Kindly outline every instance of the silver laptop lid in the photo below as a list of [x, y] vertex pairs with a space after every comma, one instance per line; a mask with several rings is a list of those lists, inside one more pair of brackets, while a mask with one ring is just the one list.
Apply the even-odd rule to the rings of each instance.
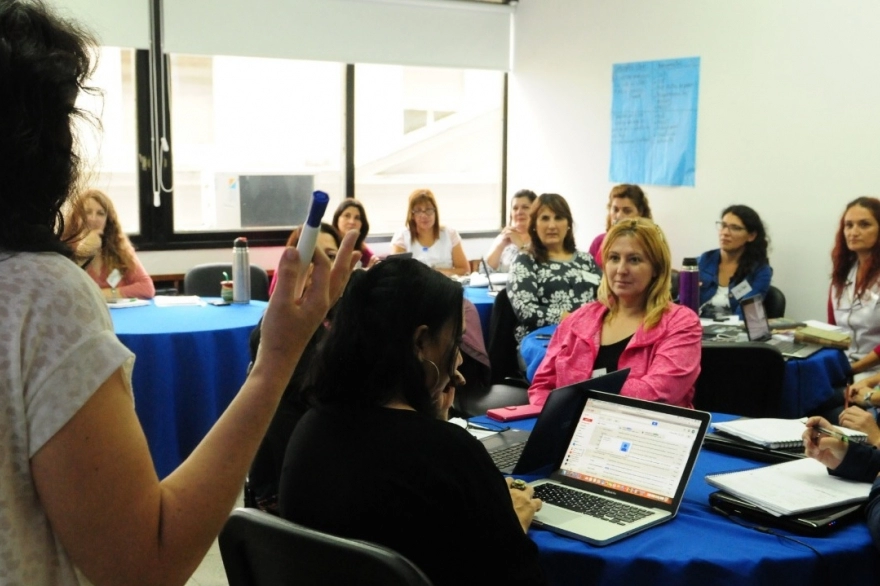
[[586, 490], [618, 498], [639, 505], [677, 511], [711, 418], [704, 412], [588, 390], [589, 395], [571, 440], [552, 479]]

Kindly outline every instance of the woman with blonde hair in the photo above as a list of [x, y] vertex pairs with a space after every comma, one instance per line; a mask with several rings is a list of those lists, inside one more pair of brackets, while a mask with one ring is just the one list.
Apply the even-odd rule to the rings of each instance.
[[109, 197], [99, 189], [89, 189], [75, 200], [66, 223], [67, 232], [75, 243], [74, 258], [97, 284], [107, 299], [138, 297], [142, 299], [150, 299], [155, 296], [154, 283], [138, 259], [133, 246], [121, 227], [115, 208]]
[[438, 207], [434, 194], [428, 189], [418, 189], [410, 193], [406, 221], [406, 227], [394, 234], [391, 243], [392, 254], [410, 252], [415, 259], [448, 276], [456, 275], [461, 276], [469, 273], [469, 264], [463, 249], [459, 234], [452, 228], [441, 226]]
[[604, 275], [599, 288], [598, 301], [585, 305], [562, 322], [550, 341], [546, 356], [535, 374], [529, 392], [530, 402], [541, 406], [552, 390], [607, 372], [630, 367], [630, 373], [621, 391], [622, 395], [692, 408], [695, 381], [700, 370], [702, 328], [695, 312], [672, 302], [670, 291], [671, 269], [670, 251], [660, 228], [648, 219], [637, 218], [620, 221], [610, 229], [603, 245]]

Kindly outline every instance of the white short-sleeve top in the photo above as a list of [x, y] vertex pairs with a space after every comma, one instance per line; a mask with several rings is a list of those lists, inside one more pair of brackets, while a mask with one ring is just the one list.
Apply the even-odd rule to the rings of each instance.
[[108, 310], [97, 286], [88, 275], [71, 261], [56, 253], [16, 253], [0, 250], [0, 431], [0, 584], [23, 584], [39, 586], [80, 585], [88, 583], [74, 567], [53, 532], [39, 499], [30, 469], [30, 460], [76, 413], [116, 369], [124, 367], [129, 390], [134, 356], [115, 336]]
[[425, 247], [413, 239], [408, 227], [396, 232], [390, 244], [404, 249], [405, 252], [411, 252], [414, 258], [433, 268], [453, 269], [453, 262], [452, 251], [454, 247], [461, 243], [461, 238], [455, 230], [447, 227], [439, 227], [439, 238], [429, 247]]

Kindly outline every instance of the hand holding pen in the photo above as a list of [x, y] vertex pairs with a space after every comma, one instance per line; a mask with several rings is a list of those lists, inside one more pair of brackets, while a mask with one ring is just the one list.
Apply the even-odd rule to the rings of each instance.
[[843, 459], [849, 446], [849, 438], [838, 430], [823, 417], [812, 417], [807, 420], [805, 430], [802, 435], [806, 455], [820, 462], [830, 469], [835, 469]]

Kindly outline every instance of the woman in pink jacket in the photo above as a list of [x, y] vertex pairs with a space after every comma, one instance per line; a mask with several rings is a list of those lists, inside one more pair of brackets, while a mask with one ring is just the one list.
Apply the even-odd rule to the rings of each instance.
[[551, 390], [625, 367], [631, 370], [620, 394], [691, 408], [695, 382], [700, 371], [702, 329], [698, 317], [692, 310], [672, 303], [670, 291], [671, 269], [670, 253], [661, 230], [650, 220], [639, 218], [621, 221], [610, 229], [603, 244], [602, 253], [604, 275], [598, 291], [599, 301], [588, 303], [563, 320], [554, 334], [545, 357], [534, 377], [528, 394], [531, 403], [542, 406]]

